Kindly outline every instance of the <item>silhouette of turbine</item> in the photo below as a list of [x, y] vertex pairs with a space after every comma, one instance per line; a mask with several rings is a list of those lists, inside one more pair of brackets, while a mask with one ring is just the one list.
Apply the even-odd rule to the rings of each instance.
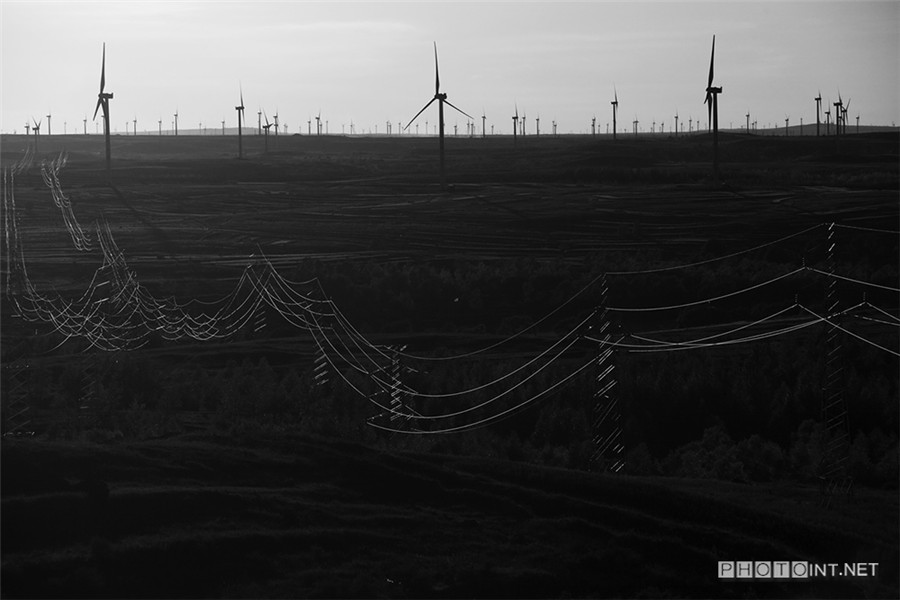
[[513, 122], [513, 129], [514, 145], [517, 141], [517, 135], [519, 119], [517, 108], [517, 103], [515, 106], [515, 113], [512, 118]]
[[269, 129], [275, 124], [269, 122], [267, 116], [263, 110], [263, 116], [265, 120], [265, 125], [262, 126], [264, 131], [265, 139], [265, 151], [268, 152], [268, 145]]
[[439, 141], [440, 163], [440, 182], [442, 188], [446, 187], [445, 172], [444, 133], [444, 104], [448, 105], [470, 119], [475, 119], [448, 101], [446, 93], [440, 93], [440, 86], [438, 60], [436, 42], [434, 42], [435, 68], [435, 95], [410, 121], [404, 129], [405, 130], [436, 100], [438, 101], [439, 117]]
[[613, 139], [616, 140], [617, 132], [617, 110], [618, 106], [617, 93], [615, 86], [614, 87], [614, 101], [611, 102], [612, 107], [613, 125]]
[[34, 121], [32, 116], [32, 121], [34, 122], [34, 126], [31, 128], [34, 133], [35, 139], [35, 151], [37, 151], [39, 132], [40, 134], [40, 128], [42, 121], [40, 122]]
[[101, 71], [100, 90], [98, 94], [98, 100], [92, 120], [96, 120], [98, 110], [102, 107], [103, 111], [103, 116], [105, 139], [106, 165], [108, 172], [111, 167], [111, 157], [109, 113], [109, 100], [114, 97], [113, 93], [106, 93], [105, 91], [105, 42], [103, 46]]
[[[242, 96], [242, 86], [239, 86], [240, 94], [240, 104], [234, 108], [237, 111], [238, 121], [239, 154], [238, 158], [241, 159], [242, 157], [242, 119], [245, 108]], [[223, 123], [223, 136], [224, 134], [224, 121]]]
[[816, 122], [817, 122], [816, 133], [817, 137], [821, 136], [820, 135], [820, 113], [822, 97], [821, 98], [821, 93], [819, 90], [817, 97], [814, 98], [816, 105], [817, 117]]
[[718, 180], [718, 122], [717, 99], [718, 95], [722, 92], [722, 87], [713, 87], [714, 70], [715, 34], [712, 41], [712, 48], [708, 81], [704, 103], [708, 104], [708, 111], [710, 119], [713, 136], [714, 156], [714, 172], [716, 180]]

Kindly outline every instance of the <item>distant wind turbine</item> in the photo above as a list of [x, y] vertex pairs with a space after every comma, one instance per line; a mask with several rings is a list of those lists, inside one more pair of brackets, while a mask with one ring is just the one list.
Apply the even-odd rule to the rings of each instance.
[[712, 47], [708, 82], [706, 90], [706, 97], [704, 103], [708, 104], [708, 111], [712, 125], [714, 156], [714, 173], [717, 180], [718, 178], [718, 159], [718, 121], [717, 98], [720, 93], [722, 93], [722, 87], [713, 87], [714, 70], [715, 34], [712, 41]]
[[176, 107], [176, 111], [174, 114], [174, 135], [177, 136], [178, 134], [178, 110]]
[[435, 95], [410, 121], [404, 129], [408, 128], [416, 119], [420, 115], [436, 100], [438, 101], [439, 117], [439, 141], [440, 163], [440, 180], [442, 188], [446, 187], [445, 170], [444, 141], [444, 105], [445, 103], [470, 119], [472, 119], [472, 117], [460, 109], [455, 106], [447, 100], [447, 93], [440, 93], [440, 86], [438, 60], [436, 42], [434, 42], [435, 70]]
[[47, 134], [49, 137], [51, 134], [51, 115], [48, 110], [48, 115], [46, 115], [47, 119], [48, 119]]
[[268, 142], [269, 130], [273, 125], [275, 123], [270, 123], [265, 115], [265, 111], [262, 112], [265, 118], [265, 124], [263, 127], [265, 138], [265, 151], [268, 152]]
[[519, 118], [517, 108], [517, 103], [515, 106], [515, 113], [512, 118], [513, 122], [513, 129], [514, 145], [517, 140], [517, 135], [519, 124]]
[[100, 89], [93, 119], [96, 120], [98, 110], [102, 107], [103, 111], [103, 116], [105, 140], [106, 163], [107, 171], [111, 168], [110, 122], [109, 117], [109, 100], [113, 99], [113, 93], [105, 93], [105, 44], [104, 42], [103, 48], [101, 72]]
[[38, 140], [40, 131], [40, 127], [42, 122], [37, 122], [32, 118], [34, 125], [32, 128], [35, 138], [35, 151], [39, 150], [38, 149]]
[[816, 105], [816, 123], [817, 125], [816, 130], [816, 134], [818, 138], [820, 135], [820, 113], [822, 97], [821, 98], [821, 93], [819, 90], [817, 97], [814, 98]]
[[614, 101], [611, 102], [612, 107], [613, 125], [613, 139], [616, 140], [617, 138], [617, 112], [618, 106], [617, 91], [614, 85]]
[[[243, 158], [242, 157], [242, 121], [245, 108], [242, 95], [242, 85], [239, 84], [240, 101], [239, 105], [235, 107], [237, 114], [238, 119], [238, 123], [239, 159]], [[223, 123], [223, 136], [224, 134], [224, 121]]]

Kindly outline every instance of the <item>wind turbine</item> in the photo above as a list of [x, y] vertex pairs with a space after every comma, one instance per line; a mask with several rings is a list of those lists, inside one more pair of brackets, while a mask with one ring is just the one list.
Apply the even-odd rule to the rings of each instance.
[[820, 111], [822, 98], [821, 97], [821, 93], [819, 90], [817, 97], [814, 98], [816, 105], [817, 117], [816, 122], [817, 122], [816, 133], [817, 137], [821, 136], [820, 135]]
[[833, 103], [835, 111], [836, 136], [839, 136], [841, 132], [842, 109], [843, 105], [842, 100], [839, 92], [839, 100]]
[[[238, 118], [238, 132], [239, 150], [239, 154], [238, 158], [241, 159], [242, 157], [242, 119], [245, 108], [242, 96], [242, 86], [239, 85], [240, 97], [240, 104], [237, 106], [235, 108]], [[223, 136], [224, 134], [224, 121], [223, 123]]]
[[614, 87], [614, 101], [611, 102], [612, 107], [613, 125], [613, 139], [616, 140], [617, 132], [617, 110], [618, 106], [617, 93], [615, 86]]
[[536, 135], [539, 136], [540, 134], [540, 130], [539, 126], [540, 122], [540, 119], [539, 114], [538, 117], [536, 119]]
[[675, 122], [675, 135], [677, 138], [678, 128], [678, 112], [676, 109], [676, 114], [674, 118]]
[[718, 122], [717, 99], [718, 95], [722, 92], [722, 87], [713, 87], [714, 70], [715, 34], [712, 41], [712, 47], [708, 83], [706, 90], [706, 97], [704, 103], [708, 104], [708, 111], [711, 121], [713, 137], [714, 155], [714, 175], [718, 181]]
[[133, 120], [133, 130], [135, 137], [136, 135], [136, 126], [137, 122], [136, 115]]
[[842, 123], [844, 128], [843, 133], [846, 134], [847, 121], [849, 109], [850, 104], [852, 99], [848, 99], [848, 102], [846, 106], [842, 106], [841, 110], [842, 112]]
[[785, 135], [788, 136], [789, 134], [789, 115], [786, 115], [785, 120]]
[[86, 120], [87, 122], [86, 115], [85, 116], [83, 119], [83, 131], [84, 135], [87, 135], [86, 130]]
[[747, 124], [747, 130], [748, 136], [750, 133], [750, 113], [749, 108], [746, 114]]
[[482, 138], [486, 138], [486, 115], [484, 110], [483, 108], [482, 123]]
[[46, 115], [46, 116], [48, 120], [47, 134], [48, 136], [51, 135], [51, 116], [52, 116], [48, 111], [48, 115]]
[[438, 101], [439, 117], [439, 141], [440, 163], [440, 180], [442, 188], [446, 187], [445, 174], [444, 135], [444, 105], [445, 103], [470, 119], [472, 119], [472, 117], [448, 101], [446, 93], [440, 93], [440, 87], [438, 61], [436, 42], [434, 42], [435, 68], [435, 95], [413, 118], [407, 125], [405, 129], [436, 100]]
[[317, 123], [317, 136], [321, 135], [321, 112], [319, 109], [319, 112], [315, 118]]
[[174, 135], [177, 136], [178, 134], [178, 110], [176, 107], [176, 111], [174, 114]]
[[273, 118], [273, 123], [275, 130], [275, 140], [277, 141], [279, 127], [278, 118], [278, 111], [276, 108], [276, 112]]
[[591, 128], [592, 136], [596, 136], [596, 116], [593, 116], [591, 122]]
[[512, 118], [513, 122], [513, 129], [514, 145], [517, 140], [517, 135], [519, 118], [517, 108], [517, 103], [515, 106], [515, 113]]
[[267, 116], [265, 115], [265, 111], [262, 112], [265, 118], [265, 124], [263, 127], [265, 138], [265, 151], [268, 152], [268, 143], [269, 129], [275, 124], [269, 122]]
[[109, 100], [113, 98], [113, 93], [105, 93], [105, 42], [103, 48], [101, 73], [100, 88], [98, 95], [98, 100], [93, 118], [95, 121], [98, 111], [102, 106], [103, 112], [103, 116], [105, 139], [106, 163], [108, 172], [111, 167], [110, 125], [109, 122]]
[[34, 131], [35, 141], [35, 151], [37, 151], [38, 141], [40, 130], [40, 126], [42, 121], [40, 122], [35, 122], [33, 118], [32, 119], [33, 123], [34, 121], [34, 125], [32, 128], [33, 133]]

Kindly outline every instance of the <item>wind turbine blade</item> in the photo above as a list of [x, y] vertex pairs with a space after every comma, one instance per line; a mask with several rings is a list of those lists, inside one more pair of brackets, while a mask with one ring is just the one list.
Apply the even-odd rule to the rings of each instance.
[[617, 91], [615, 85], [614, 88], [614, 101], [617, 105], [618, 104], [617, 95]]
[[436, 42], [434, 42], [435, 65], [436, 83], [435, 93], [438, 94], [440, 85], [439, 78], [438, 58], [436, 46]]
[[445, 103], [459, 112], [470, 119], [475, 119], [457, 107], [455, 106], [447, 100], [444, 100]]
[[708, 81], [708, 86], [706, 87], [711, 87], [713, 82], [714, 76], [714, 63], [715, 41], [715, 34], [712, 41], [712, 47], [710, 65]]
[[102, 58], [101, 76], [100, 87], [100, 93], [103, 93], [105, 86], [105, 41], [103, 45]]
[[98, 100], [92, 120], [95, 120], [102, 103], [102, 99], [98, 98]]
[[517, 102], [515, 105], [515, 118], [518, 119], [518, 117]]
[[243, 111], [244, 103], [242, 95], [242, 86], [239, 86], [240, 92], [240, 106]]
[[412, 118], [404, 129], [404, 130], [408, 128], [416, 119], [419, 116], [436, 100], [436, 98], [432, 98], [416, 115]]

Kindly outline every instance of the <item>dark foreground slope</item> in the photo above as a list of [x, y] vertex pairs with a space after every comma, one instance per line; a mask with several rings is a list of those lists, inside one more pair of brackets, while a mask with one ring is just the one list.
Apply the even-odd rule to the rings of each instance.
[[[4, 439], [2, 450], [2, 592], [4, 597], [649, 597], [898, 597], [897, 495], [862, 490], [851, 503], [822, 509], [815, 489], [758, 487], [699, 481], [602, 476], [479, 459], [387, 454], [357, 444], [307, 437], [230, 440], [205, 434], [165, 440], [99, 445]], [[717, 560], [755, 560], [880, 563], [875, 577], [726, 583], [717, 578]]]

